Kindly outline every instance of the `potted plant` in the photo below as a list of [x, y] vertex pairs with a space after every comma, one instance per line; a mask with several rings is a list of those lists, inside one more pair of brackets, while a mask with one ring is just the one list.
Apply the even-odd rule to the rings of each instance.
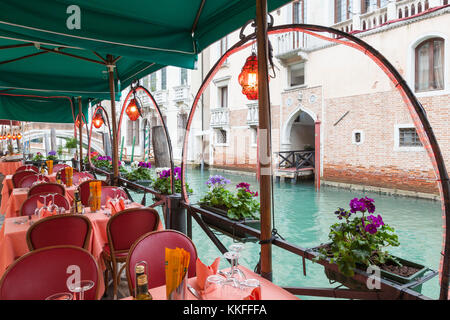
[[58, 153], [59, 158], [62, 158], [63, 152], [63, 147], [60, 145], [57, 150], [57, 155]]
[[[157, 177], [153, 184], [153, 188], [157, 191], [164, 195], [168, 195], [172, 194], [171, 190], [170, 177], [171, 169], [162, 169], [160, 168], [157, 172]], [[175, 193], [182, 193], [181, 177], [180, 179], [181, 173], [181, 167], [174, 167], [174, 185]], [[190, 188], [188, 183], [185, 183], [186, 190], [190, 195], [194, 191]]]
[[[260, 207], [259, 201], [255, 200], [259, 193], [250, 190], [250, 184], [243, 182], [237, 184], [235, 194], [226, 188], [230, 181], [222, 176], [217, 175], [210, 177], [206, 183], [209, 187], [209, 191], [200, 201], [200, 206], [204, 208], [219, 214], [234, 222], [238, 221], [257, 229], [260, 229], [259, 211]], [[233, 227], [222, 224], [206, 216], [201, 217], [210, 226], [242, 241], [255, 241], [257, 237], [251, 237], [244, 232], [236, 231]]]
[[57, 154], [56, 151], [52, 150], [50, 150], [46, 158], [48, 160], [52, 160], [54, 164], [58, 163], [58, 159], [56, 155]]
[[136, 161], [131, 164], [132, 171], [131, 169], [131, 171], [124, 174], [125, 179], [129, 180], [141, 185], [146, 186], [150, 186], [153, 182], [152, 174], [150, 170], [151, 166], [151, 162]]
[[[423, 276], [428, 268], [413, 262], [391, 255], [385, 248], [391, 246], [395, 247], [400, 245], [394, 229], [384, 222], [380, 214], [375, 215], [375, 205], [373, 199], [367, 198], [355, 198], [350, 201], [350, 211], [340, 208], [334, 213], [339, 221], [330, 227], [329, 238], [331, 242], [314, 249], [320, 253], [316, 260], [323, 259], [338, 266], [338, 272], [326, 268], [325, 272], [328, 278], [341, 283], [350, 288], [363, 290], [367, 289], [364, 284], [353, 279], [356, 268], [365, 271], [370, 266], [376, 266], [380, 268], [381, 277], [403, 284], [411, 282]], [[420, 292], [421, 284], [413, 289]]]
[[66, 142], [65, 146], [68, 150], [69, 155], [73, 155], [77, 146], [78, 142], [76, 138], [69, 138], [71, 139], [67, 139]]

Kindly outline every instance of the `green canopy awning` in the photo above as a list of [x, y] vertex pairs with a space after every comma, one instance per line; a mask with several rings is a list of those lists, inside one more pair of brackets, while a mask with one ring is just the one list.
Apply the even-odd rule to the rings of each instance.
[[[68, 123], [74, 123], [73, 119], [78, 115], [78, 101], [73, 101], [71, 106], [71, 97], [50, 97], [26, 96], [19, 96], [1, 95], [0, 93], [0, 119], [4, 119], [24, 121], [37, 122]], [[89, 102], [86, 98], [82, 100], [82, 112], [87, 116]], [[72, 105], [73, 107], [74, 115], [72, 112]]]
[[[99, 0], [36, 0], [30, 1], [2, 0], [0, 15], [0, 93], [8, 93], [47, 96], [62, 96], [104, 99], [110, 99], [107, 62], [107, 54], [115, 61], [114, 77], [117, 101], [120, 97], [120, 88], [126, 88], [134, 79], [139, 79], [167, 65], [193, 69], [200, 51], [229, 33], [239, 28], [247, 21], [255, 17], [255, 0], [152, 0], [133, 0], [121, 1]], [[41, 109], [51, 104], [40, 103], [21, 106], [16, 98], [13, 103], [0, 104], [0, 117], [13, 116], [18, 120], [29, 119], [28, 111], [35, 111], [34, 121], [49, 121], [43, 117], [48, 110]], [[268, 0], [268, 10], [273, 10], [288, 2], [287, 0]], [[2, 110], [15, 105], [16, 110]], [[67, 114], [61, 116], [63, 120], [68, 118]], [[41, 106], [40, 110], [30, 106]], [[9, 100], [4, 97], [1, 101]]]

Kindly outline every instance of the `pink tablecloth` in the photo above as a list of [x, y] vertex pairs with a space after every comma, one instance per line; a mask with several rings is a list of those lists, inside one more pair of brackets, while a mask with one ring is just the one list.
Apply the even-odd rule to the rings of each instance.
[[[0, 278], [11, 263], [13, 263], [15, 259], [29, 252], [26, 240], [26, 234], [30, 225], [28, 221], [22, 224], [16, 224], [15, 221], [23, 221], [27, 219], [26, 217], [15, 217], [11, 218], [5, 218], [3, 226], [0, 232]], [[101, 253], [105, 244], [108, 242], [106, 228], [109, 218], [102, 210], [95, 213], [90, 213], [89, 208], [85, 208], [85, 214], [90, 220], [93, 228], [91, 238], [89, 250], [96, 259], [102, 271], [106, 269], [101, 258]], [[141, 207], [139, 203], [134, 203], [127, 208], [136, 207]], [[160, 223], [157, 229], [162, 231], [163, 227], [160, 221]], [[33, 215], [32, 220], [37, 221], [37, 217]], [[102, 287], [103, 289], [103, 281], [101, 281]]]
[[[24, 202], [27, 198], [29, 188], [14, 188], [5, 205], [5, 209], [1, 212], [4, 213], [6, 218], [16, 217], [20, 216], [20, 210]], [[70, 205], [72, 205], [74, 197], [74, 192], [77, 187], [74, 186], [66, 188], [66, 197]], [[3, 198], [2, 200], [2, 208], [3, 206]]]
[[[276, 285], [268, 280], [253, 272], [241, 265], [239, 267], [245, 274], [247, 279], [255, 279], [259, 280], [261, 288], [261, 300], [299, 300], [299, 298], [294, 295], [290, 293], [286, 290]], [[154, 300], [166, 300], [166, 289], [165, 285], [159, 287], [153, 288], [149, 290]], [[197, 292], [201, 292], [197, 284], [196, 277], [188, 279], [188, 282]], [[187, 300], [197, 300], [197, 298], [187, 290]], [[242, 298], [236, 297], [231, 296], [226, 299], [229, 300], [237, 300]], [[132, 297], [128, 297], [122, 300], [128, 300], [132, 299]]]
[[12, 175], [6, 175], [4, 179], [2, 185], [3, 183], [1, 194], [1, 199], [0, 212], [1, 214], [5, 214], [7, 204], [10, 194], [11, 193], [13, 188], [12, 183], [12, 178], [11, 180]]
[[9, 162], [1, 161], [0, 162], [0, 173], [2, 173], [4, 175], [10, 175], [14, 173], [21, 165], [22, 167], [22, 161]]

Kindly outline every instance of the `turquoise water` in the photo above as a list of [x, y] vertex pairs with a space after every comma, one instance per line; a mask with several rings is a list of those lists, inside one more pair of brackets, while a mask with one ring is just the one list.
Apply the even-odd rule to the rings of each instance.
[[[349, 201], [353, 198], [366, 196], [375, 199], [376, 213], [381, 214], [385, 223], [396, 229], [401, 246], [390, 249], [392, 253], [406, 259], [417, 262], [438, 271], [442, 237], [441, 202], [403, 197], [397, 197], [372, 193], [346, 190], [323, 186], [320, 192], [315, 192], [312, 182], [304, 182], [294, 185], [288, 183], [274, 183], [275, 226], [281, 235], [289, 242], [305, 248], [312, 247], [327, 241], [329, 226], [336, 222], [334, 211], [339, 207], [348, 208]], [[332, 287], [324, 274], [323, 267], [306, 259], [307, 277], [303, 275], [302, 258], [277, 247], [273, 245], [273, 282], [281, 286]], [[196, 203], [208, 189], [205, 183], [210, 175], [220, 174], [231, 180], [230, 188], [234, 188], [235, 184], [244, 181], [252, 185], [252, 190], [257, 190], [258, 184], [255, 177], [247, 175], [225, 174], [215, 171], [188, 170], [187, 175], [187, 180], [195, 192], [191, 197], [192, 203]], [[193, 219], [193, 240], [197, 248], [201, 260], [208, 265], [212, 263], [215, 258], [221, 255], [219, 251]], [[245, 249], [239, 263], [251, 269], [257, 264], [259, 256], [259, 245], [251, 243], [245, 243]], [[439, 295], [439, 285], [437, 276], [423, 285], [422, 293], [432, 298], [437, 299]], [[219, 237], [226, 247], [233, 243], [232, 239], [219, 234]], [[226, 260], [222, 259], [220, 267], [224, 268], [229, 266]], [[142, 195], [136, 195], [136, 201], [141, 199]], [[299, 297], [303, 299], [314, 299], [314, 297]]]

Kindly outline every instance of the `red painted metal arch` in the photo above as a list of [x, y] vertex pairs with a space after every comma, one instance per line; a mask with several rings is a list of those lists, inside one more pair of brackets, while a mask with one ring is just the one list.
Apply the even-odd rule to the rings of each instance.
[[[443, 157], [436, 138], [423, 108], [403, 78], [388, 60], [380, 53], [370, 45], [358, 38], [350, 34], [332, 28], [316, 25], [296, 24], [269, 27], [268, 34], [274, 34], [295, 31], [306, 33], [324, 40], [348, 46], [358, 50], [365, 54], [380, 67], [392, 82], [401, 95], [403, 100], [407, 106], [410, 114], [413, 120], [421, 142], [427, 151], [433, 166], [437, 180], [442, 202], [443, 224], [444, 231], [440, 265], [440, 299], [445, 300], [449, 298], [450, 243], [450, 231], [447, 227], [450, 223], [450, 191], [449, 180]], [[252, 44], [247, 41], [255, 40], [255, 34], [252, 34], [239, 41], [224, 54], [216, 63], [207, 75], [198, 92], [193, 102], [188, 119], [185, 134], [182, 154], [181, 175], [181, 179], [183, 190], [183, 196], [186, 202], [189, 203], [188, 195], [185, 188], [185, 172], [188, 142], [190, 129], [193, 117], [200, 97], [220, 67], [230, 55], [243, 49]], [[336, 35], [340, 38], [333, 38], [316, 33], [318, 32], [324, 32]]]

